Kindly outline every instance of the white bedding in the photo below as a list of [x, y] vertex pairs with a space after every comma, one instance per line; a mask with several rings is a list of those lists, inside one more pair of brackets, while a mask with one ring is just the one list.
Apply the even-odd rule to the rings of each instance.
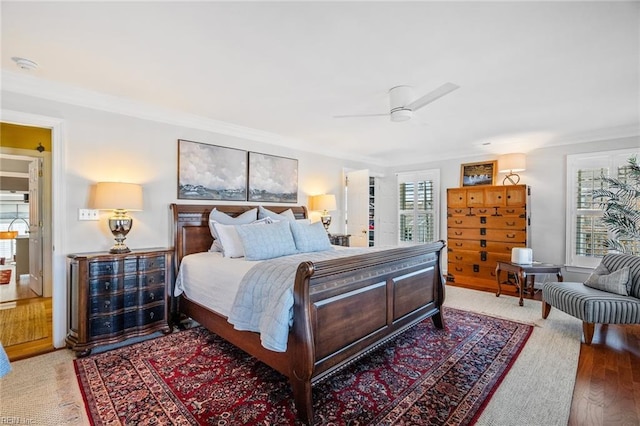
[[221, 314], [228, 317], [239, 285], [243, 277], [254, 265], [262, 261], [248, 261], [243, 258], [231, 258], [225, 257], [219, 252], [203, 252], [185, 256], [182, 260], [176, 282], [174, 295], [178, 296], [184, 293], [188, 298]]

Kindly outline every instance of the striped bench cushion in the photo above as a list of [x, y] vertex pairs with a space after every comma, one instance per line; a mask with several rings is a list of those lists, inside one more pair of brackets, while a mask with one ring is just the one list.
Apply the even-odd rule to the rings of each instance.
[[640, 299], [633, 297], [614, 294], [587, 287], [583, 283], [569, 282], [549, 282], [544, 285], [542, 297], [545, 302], [560, 310], [581, 320], [589, 323], [628, 324], [640, 324]]

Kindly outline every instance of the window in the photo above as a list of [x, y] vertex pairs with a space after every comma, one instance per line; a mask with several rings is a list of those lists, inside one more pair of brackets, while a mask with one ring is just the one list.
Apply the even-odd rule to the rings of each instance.
[[439, 234], [439, 169], [419, 172], [397, 174], [399, 203], [398, 208], [398, 221], [399, 227], [398, 238], [399, 244], [414, 244], [434, 241]]
[[593, 199], [593, 191], [597, 189], [606, 189], [606, 183], [602, 179], [602, 175], [623, 179], [627, 176], [629, 158], [634, 155], [638, 155], [638, 150], [619, 150], [586, 154], [568, 155], [567, 160], [567, 253], [567, 265], [578, 267], [596, 267], [607, 251], [605, 242], [610, 236], [605, 225], [602, 220], [603, 210], [600, 206], [600, 199]]

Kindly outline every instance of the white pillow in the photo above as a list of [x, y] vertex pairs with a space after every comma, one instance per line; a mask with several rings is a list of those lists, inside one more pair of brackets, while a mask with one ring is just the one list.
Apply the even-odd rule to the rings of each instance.
[[250, 224], [244, 225], [225, 225], [214, 221], [213, 226], [218, 236], [218, 243], [219, 243], [224, 257], [235, 258], [244, 257], [245, 253], [242, 241], [239, 236], [237, 230], [238, 226], [250, 226], [263, 225], [269, 223], [270, 219], [267, 218], [255, 221]]
[[286, 220], [287, 221], [295, 221], [296, 219], [294, 214], [291, 209], [288, 209], [279, 214], [265, 208], [259, 205], [258, 210], [258, 220], [267, 217], [274, 219], [274, 221]]
[[222, 251], [222, 244], [218, 241], [219, 237], [213, 224], [215, 222], [225, 225], [236, 225], [249, 224], [257, 220], [257, 208], [255, 208], [243, 213], [236, 217], [232, 217], [223, 212], [217, 210], [215, 207], [210, 213], [209, 218], [209, 226], [211, 234], [214, 239], [213, 243], [210, 249], [211, 252]]

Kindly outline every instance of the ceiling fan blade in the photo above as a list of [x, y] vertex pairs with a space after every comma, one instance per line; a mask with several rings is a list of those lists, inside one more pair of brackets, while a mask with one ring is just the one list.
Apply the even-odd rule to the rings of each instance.
[[453, 83], [448, 82], [423, 96], [415, 100], [406, 106], [407, 109], [414, 111], [425, 106], [430, 103], [451, 92], [461, 87]]
[[333, 118], [348, 118], [367, 117], [387, 116], [391, 115], [388, 113], [383, 113], [379, 114], [362, 114], [342, 115], [334, 115]]

